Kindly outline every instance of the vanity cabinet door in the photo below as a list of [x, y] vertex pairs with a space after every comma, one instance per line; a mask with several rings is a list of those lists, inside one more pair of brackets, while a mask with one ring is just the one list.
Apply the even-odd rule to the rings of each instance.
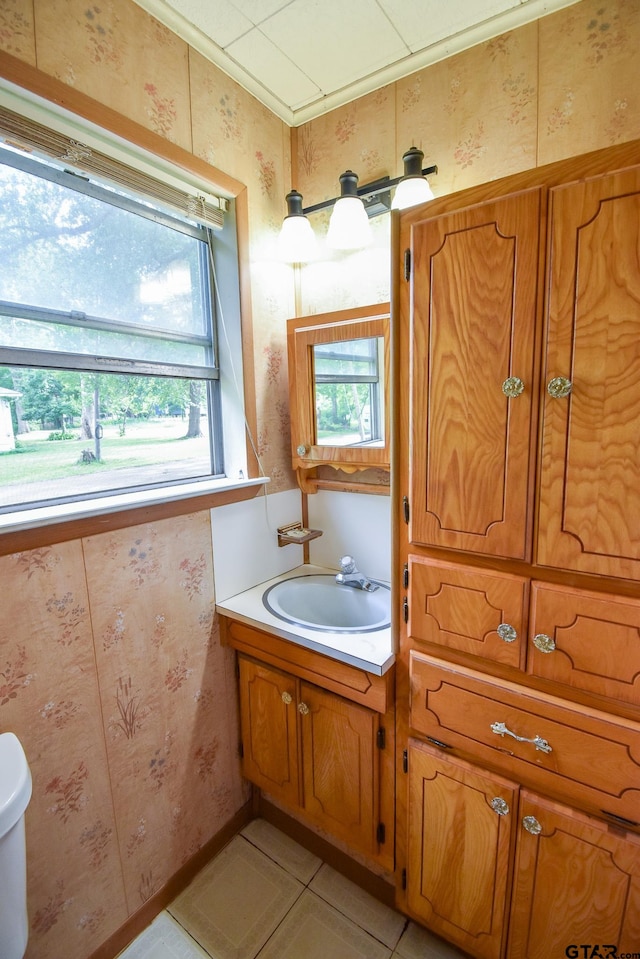
[[295, 678], [282, 671], [258, 663], [239, 655], [240, 712], [243, 748], [243, 775], [269, 794], [290, 804], [298, 805], [300, 800], [297, 721], [297, 682]]
[[411, 478], [410, 541], [416, 543], [521, 559], [529, 558], [531, 525], [530, 494], [533, 472], [533, 415], [538, 393], [535, 356], [538, 278], [540, 193], [537, 188], [412, 225], [411, 398]]
[[508, 955], [509, 959], [548, 959], [553, 956], [586, 955], [634, 955], [640, 942], [640, 837], [612, 830], [604, 823], [581, 814], [569, 808], [523, 790], [520, 802], [516, 861]]
[[478, 569], [410, 555], [408, 565], [410, 594], [408, 632], [413, 643], [425, 642], [456, 651], [472, 655], [487, 663], [495, 662], [519, 668], [524, 667], [526, 649], [527, 609], [529, 583], [526, 578], [505, 573]]
[[429, 928], [479, 959], [501, 959], [506, 933], [506, 919], [509, 903], [512, 850], [516, 824], [517, 787], [514, 783], [457, 759], [444, 759], [430, 748], [410, 739], [409, 746], [409, 813], [407, 879], [408, 905], [412, 914]]
[[302, 682], [300, 709], [304, 780], [304, 808], [318, 825], [362, 852], [374, 855], [378, 850], [376, 835], [379, 804], [379, 766], [376, 743], [379, 720], [378, 714], [311, 685]]
[[640, 166], [618, 173], [589, 179], [552, 190], [547, 319], [547, 343], [538, 544], [539, 564], [640, 580], [640, 459], [638, 455], [638, 427], [640, 412]]

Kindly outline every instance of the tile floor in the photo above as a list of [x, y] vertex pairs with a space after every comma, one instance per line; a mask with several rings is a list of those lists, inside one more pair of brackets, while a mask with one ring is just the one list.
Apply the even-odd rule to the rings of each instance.
[[374, 898], [264, 820], [258, 819], [248, 824], [198, 875], [190, 886], [120, 955], [119, 959], [460, 959], [464, 955]]

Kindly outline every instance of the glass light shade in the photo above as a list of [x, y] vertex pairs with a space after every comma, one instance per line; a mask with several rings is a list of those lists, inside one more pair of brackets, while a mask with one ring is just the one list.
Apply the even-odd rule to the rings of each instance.
[[336, 201], [330, 220], [326, 241], [328, 246], [333, 249], [347, 251], [360, 249], [369, 244], [372, 239], [370, 224], [362, 200], [356, 196], [343, 196]]
[[411, 176], [400, 181], [397, 185], [391, 207], [393, 209], [402, 210], [421, 203], [434, 199], [434, 195], [427, 180], [422, 176]]
[[278, 241], [278, 255], [281, 260], [287, 263], [306, 263], [316, 258], [318, 253], [316, 239], [309, 221], [305, 215], [292, 215], [284, 218]]

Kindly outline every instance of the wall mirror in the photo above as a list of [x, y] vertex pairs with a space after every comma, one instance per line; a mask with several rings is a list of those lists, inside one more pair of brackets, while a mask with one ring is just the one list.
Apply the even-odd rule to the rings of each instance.
[[291, 319], [287, 331], [289, 370], [293, 467], [300, 471], [311, 470], [320, 465], [332, 466], [348, 473], [373, 467], [389, 469], [389, 303]]

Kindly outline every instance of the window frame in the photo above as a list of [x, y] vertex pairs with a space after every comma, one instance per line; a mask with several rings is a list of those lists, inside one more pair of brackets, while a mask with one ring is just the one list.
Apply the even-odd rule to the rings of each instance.
[[270, 479], [262, 473], [257, 456], [251, 456], [245, 430], [256, 431], [254, 370], [251, 364], [244, 370], [243, 354], [250, 341], [251, 319], [250, 305], [243, 305], [243, 321], [239, 321], [241, 296], [249, 289], [247, 188], [243, 183], [180, 146], [150, 132], [147, 128], [113, 111], [97, 111], [95, 102], [80, 92], [21, 64], [20, 71], [6, 69], [0, 79], [0, 106], [67, 139], [71, 145], [77, 141], [108, 156], [182, 192], [217, 199], [224, 214], [224, 224], [213, 250], [214, 269], [222, 279], [215, 289], [216, 302], [230, 319], [220, 342], [220, 416], [224, 421], [224, 455], [226, 474], [220, 479], [182, 483], [51, 507], [16, 509], [15, 513], [0, 516], [0, 554], [45, 543], [68, 540], [87, 533], [125, 527], [139, 522], [235, 502], [252, 497]]

